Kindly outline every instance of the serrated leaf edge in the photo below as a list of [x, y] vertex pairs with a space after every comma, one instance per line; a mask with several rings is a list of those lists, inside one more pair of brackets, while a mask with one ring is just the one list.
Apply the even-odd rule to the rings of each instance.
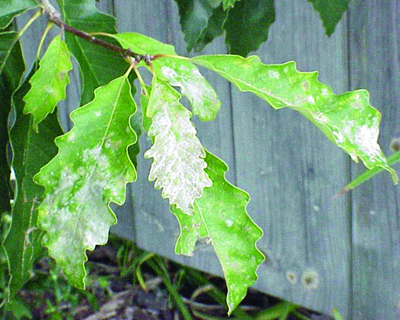
[[[134, 114], [129, 117], [128, 126], [135, 137], [135, 142], [133, 142], [125, 148], [125, 153], [135, 173], [134, 179], [127, 181], [124, 185], [124, 195], [126, 192], [127, 184], [136, 181], [137, 177], [136, 169], [130, 157], [129, 158], [128, 148], [134, 144], [137, 140], [137, 136], [131, 125], [131, 118]], [[37, 178], [40, 174], [46, 167], [50, 165], [51, 161], [59, 155], [60, 145], [59, 147], [58, 141], [63, 137], [70, 134], [71, 130], [60, 136], [55, 139], [55, 143], [58, 149], [58, 151], [54, 158], [47, 164], [41, 168], [37, 174], [33, 177], [33, 181], [37, 184], [41, 186], [45, 189], [43, 194], [46, 194], [48, 188], [40, 183]], [[86, 245], [83, 251], [83, 272], [84, 276], [81, 280], [81, 282], [77, 288], [85, 290], [85, 283], [84, 281], [87, 274], [84, 266], [88, 259], [86, 251], [93, 251], [96, 245], [102, 245], [106, 244], [108, 240], [103, 243], [98, 243], [92, 247]], [[113, 200], [107, 201], [107, 207], [108, 211], [111, 215], [114, 222], [110, 225], [108, 229], [113, 225], [117, 223], [117, 218], [114, 212], [111, 208], [111, 203], [114, 203], [120, 206], [126, 201], [126, 196], [125, 194], [122, 200], [120, 201]], [[70, 116], [72, 120], [74, 113], [89, 104], [96, 99], [97, 94], [99, 90], [107, 84], [104, 85], [95, 89], [94, 94], [94, 98], [86, 104], [75, 110], [71, 112]], [[129, 70], [125, 75], [121, 76], [126, 78], [123, 80], [126, 81], [130, 88], [130, 84], [128, 80]], [[112, 82], [120, 79], [120, 77], [115, 79], [108, 83], [108, 84]], [[103, 136], [102, 144], [106, 143]], [[40, 229], [39, 215], [38, 218], [38, 225]], [[133, 101], [134, 101], [130, 91], [129, 93]], [[122, 91], [122, 83], [120, 89]], [[43, 230], [45, 234], [47, 232]], [[109, 127], [106, 129], [109, 130]], [[137, 112], [137, 108], [135, 112]]]
[[[376, 111], [380, 120], [380, 112], [369, 104], [369, 95], [368, 91], [364, 89], [360, 89], [352, 91], [348, 91], [342, 94], [335, 94], [329, 86], [320, 82], [318, 79], [318, 71], [306, 72], [302, 72], [297, 69], [295, 60], [280, 64], [264, 64], [259, 57], [254, 55], [246, 58], [238, 55], [213, 55], [213, 57], [222, 57], [227, 56], [236, 57], [244, 60], [244, 64], [248, 62], [253, 61], [260, 63], [260, 66], [271, 67], [282, 67], [284, 66], [289, 67], [293, 66], [295, 72], [300, 75], [308, 75], [322, 90], [326, 90], [327, 94], [331, 94], [339, 99], [346, 96], [359, 94], [361, 95], [365, 95], [368, 101], [368, 106]], [[213, 65], [204, 60], [198, 64], [211, 70], [218, 73], [232, 83], [236, 82], [255, 89], [254, 92], [248, 89], [237, 86], [238, 89], [243, 92], [251, 92], [262, 99], [267, 101], [269, 105], [275, 109], [279, 109], [285, 107], [289, 107], [294, 110], [296, 110], [308, 119], [313, 119], [316, 117], [307, 110], [297, 107], [281, 98], [269, 93], [267, 94], [257, 93], [260, 89], [251, 85], [250, 83], [234, 79], [232, 82], [230, 75], [222, 70], [214, 68]], [[333, 142], [339, 147], [349, 154], [353, 161], [358, 162], [358, 158], [362, 159], [358, 154], [346, 150], [341, 146], [336, 143], [337, 138], [331, 133], [328, 126], [320, 122], [319, 122], [317, 126], [327, 137], [327, 138]], [[394, 184], [398, 183], [399, 179], [395, 170], [388, 165], [376, 164], [375, 166], [381, 167], [390, 173]], [[275, 104], [271, 99], [272, 98], [284, 105], [282, 106], [275, 106]], [[190, 59], [196, 64], [196, 59], [198, 58], [207, 57], [207, 55], [203, 56], [198, 56]], [[336, 109], [334, 104], [331, 109], [324, 111], [327, 113]], [[363, 162], [368, 169], [373, 168], [364, 161]], [[386, 158], [381, 157], [382, 161], [387, 164]]]
[[[66, 82], [62, 84], [62, 87], [60, 91], [60, 100], [56, 101], [54, 105], [49, 111], [45, 113], [43, 119], [37, 119], [33, 111], [34, 110], [26, 110], [27, 104], [27, 99], [32, 91], [33, 87], [33, 83], [39, 75], [41, 71], [41, 60], [39, 63], [39, 68], [32, 77], [29, 82], [31, 86], [30, 90], [28, 91], [23, 100], [25, 103], [24, 114], [31, 114], [33, 119], [33, 127], [36, 132], [38, 132], [38, 125], [48, 114], [53, 112], [59, 102], [66, 99], [66, 89], [70, 81], [68, 74], [72, 69], [73, 67], [71, 60], [71, 55], [65, 42], [61, 38], [61, 36], [56, 36], [52, 41], [52, 42], [59, 38], [59, 42], [57, 50], [57, 65], [61, 58], [62, 54], [62, 50], [66, 49], [65, 52], [68, 55], [64, 58], [69, 61], [65, 74], [62, 75], [66, 77]], [[56, 80], [60, 75], [59, 73], [53, 73], [51, 81], [51, 90], [55, 86], [53, 85]], [[46, 93], [46, 88], [43, 88], [43, 91], [47, 94], [52, 94], [47, 92]], [[61, 47], [64, 46], [64, 49]]]

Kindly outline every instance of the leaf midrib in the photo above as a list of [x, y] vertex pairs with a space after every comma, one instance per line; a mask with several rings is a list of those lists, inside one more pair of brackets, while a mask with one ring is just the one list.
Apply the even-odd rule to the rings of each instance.
[[[108, 135], [111, 124], [115, 114], [115, 112], [121, 96], [121, 92], [127, 78], [126, 74], [125, 76], [122, 76], [121, 83], [120, 87], [119, 88], [117, 96], [116, 101], [113, 105], [112, 113], [111, 114], [104, 134], [102, 138], [100, 145], [102, 149], [105, 143], [105, 140]], [[79, 223], [81, 219], [82, 210], [80, 210], [77, 217], [75, 226], [73, 231], [73, 235], [75, 236], [78, 225], [78, 221]], [[98, 162], [96, 161], [90, 174], [88, 181], [91, 181], [92, 178], [94, 173], [97, 168], [98, 164], [97, 165]], [[110, 199], [108, 202], [107, 200], [107, 205], [109, 205], [111, 201]]]

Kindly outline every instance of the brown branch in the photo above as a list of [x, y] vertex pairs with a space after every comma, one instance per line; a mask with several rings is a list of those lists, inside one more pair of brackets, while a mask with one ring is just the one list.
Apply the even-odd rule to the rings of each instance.
[[48, 0], [42, 0], [43, 8], [44, 11], [47, 15], [49, 20], [58, 26], [63, 30], [94, 44], [97, 45], [121, 55], [123, 58], [132, 57], [137, 61], [137, 63], [143, 60], [147, 65], [151, 65], [151, 61], [154, 60], [154, 56], [146, 54], [147, 55], [143, 55], [132, 52], [130, 48], [126, 49], [116, 46], [112, 44], [99, 39], [83, 31], [77, 29], [69, 25], [62, 21], [60, 13], [50, 4]]

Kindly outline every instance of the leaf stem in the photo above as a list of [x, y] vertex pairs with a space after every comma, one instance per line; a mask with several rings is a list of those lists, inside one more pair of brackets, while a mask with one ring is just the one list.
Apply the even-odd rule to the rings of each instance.
[[128, 77], [132, 70], [137, 68], [134, 67], [137, 65], [138, 61], [134, 59], [126, 59], [130, 64], [130, 65], [126, 73], [125, 72], [125, 77]]
[[148, 55], [143, 55], [135, 53], [130, 49], [125, 49], [99, 39], [93, 36], [95, 34], [104, 35], [108, 35], [99, 32], [90, 34], [75, 28], [69, 25], [62, 21], [60, 13], [50, 4], [48, 0], [42, 0], [42, 8], [47, 13], [48, 19], [54, 23], [63, 30], [94, 44], [121, 55], [123, 57], [132, 57], [139, 62], [143, 60], [147, 63], [152, 60], [153, 57]]
[[[149, 54], [143, 55], [137, 55], [142, 56], [142, 60], [144, 60], [147, 65], [154, 71], [151, 62], [152, 61], [159, 59], [159, 58], [168, 57], [184, 60], [190, 60], [191, 58], [186, 57], [178, 55], [174, 55], [161, 53], [162, 54], [148, 55]], [[114, 38], [114, 35], [112, 34], [101, 32], [93, 32], [88, 34], [91, 36], [98, 35]], [[129, 50], [131, 49], [126, 49]], [[140, 59], [139, 62], [141, 61]]]
[[36, 60], [39, 60], [40, 56], [40, 53], [45, 39], [48, 33], [53, 26], [54, 24], [51, 22], [49, 22], [46, 27], [42, 36], [39, 44], [38, 47], [36, 55]]
[[136, 74], [140, 84], [141, 88], [144, 92], [146, 96], [149, 96], [149, 94], [147, 90], [146, 85], [141, 75], [136, 67], [134, 67], [134, 70]]
[[159, 55], [154, 55], [154, 59], [152, 60], [158, 59], [156, 58], [168, 57], [176, 59], [187, 60], [191, 60], [191, 58], [183, 56], [178, 55], [164, 54], [157, 54]]
[[28, 21], [24, 26], [18, 33], [18, 36], [16, 40], [18, 40], [30, 26], [41, 14], [42, 16], [42, 14], [41, 10], [38, 10]]

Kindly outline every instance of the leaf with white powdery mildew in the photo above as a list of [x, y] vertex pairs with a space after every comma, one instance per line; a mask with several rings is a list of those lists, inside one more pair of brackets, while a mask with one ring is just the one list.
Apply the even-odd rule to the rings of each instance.
[[[156, 76], [165, 81], [170, 83], [171, 85], [180, 87], [182, 94], [188, 98], [191, 104], [193, 113], [198, 116], [203, 121], [213, 121], [215, 118], [220, 108], [221, 103], [218, 98], [215, 91], [200, 73], [196, 66], [195, 66], [189, 62], [183, 60], [171, 58], [163, 58], [160, 64], [160, 71], [156, 70]], [[157, 61], [153, 62], [155, 66]]]
[[334, 94], [330, 87], [319, 82], [317, 72], [297, 72], [294, 61], [279, 65], [264, 65], [257, 56], [252, 56], [245, 59], [239, 56], [227, 55], [216, 55], [214, 56], [201, 56], [190, 59], [195, 63], [203, 66], [218, 73], [231, 82], [241, 90], [253, 93], [267, 102], [275, 109], [288, 107], [299, 112], [320, 129], [328, 139], [349, 154], [356, 163], [359, 157], [368, 169], [382, 167], [390, 173], [394, 182], [399, 182], [395, 171], [388, 165], [386, 159], [377, 142], [379, 133], [380, 113], [369, 104], [369, 96], [367, 90], [360, 90], [349, 92], [339, 95]]
[[[176, 254], [193, 256], [197, 239], [206, 237], [214, 247], [221, 264], [226, 280], [228, 288], [227, 303], [229, 307], [229, 315], [246, 295], [247, 290], [257, 279], [256, 272], [257, 268], [264, 261], [264, 257], [255, 244], [262, 236], [262, 231], [251, 219], [247, 213], [246, 207], [250, 197], [247, 193], [232, 185], [225, 178], [225, 173], [228, 168], [224, 162], [205, 150], [206, 156], [204, 160], [206, 164], [205, 173], [212, 182], [211, 186], [204, 188], [202, 197], [194, 199], [191, 215], [186, 214], [174, 204], [170, 206], [170, 210], [177, 218], [180, 228], [180, 234], [175, 247]], [[148, 114], [154, 118], [147, 118], [146, 123], [155, 119], [154, 112], [171, 104], [177, 104], [178, 94], [173, 92], [167, 94], [164, 88], [164, 96], [170, 96], [171, 102], [167, 102], [163, 99], [158, 99], [159, 106], [154, 107], [155, 100]], [[145, 114], [149, 108], [149, 100], [142, 96], [141, 103]], [[160, 93], [153, 94], [154, 90], [162, 90], [162, 87], [158, 89], [147, 87], [147, 91], [151, 93], [152, 99], [157, 98]], [[164, 122], [170, 127], [171, 119], [165, 118]], [[146, 124], [145, 129], [152, 128], [152, 124]], [[184, 108], [179, 105], [179, 109]]]
[[201, 75], [197, 67], [188, 60], [178, 56], [177, 57], [173, 46], [164, 44], [156, 40], [137, 33], [122, 33], [111, 36], [119, 41], [124, 48], [129, 48], [133, 51], [140, 54], [148, 54], [152, 55], [161, 54], [167, 54], [168, 56], [157, 59], [152, 62], [155, 74], [157, 77], [173, 86], [180, 87], [182, 94], [188, 98], [191, 104], [193, 113], [198, 116], [203, 121], [213, 121], [218, 113], [221, 103], [215, 91], [205, 78]]
[[73, 69], [68, 48], [60, 36], [58, 36], [53, 39], [40, 62], [38, 71], [33, 76], [30, 81], [31, 89], [24, 98], [25, 104], [24, 113], [31, 113], [33, 117], [33, 127], [37, 132], [38, 128], [38, 124], [50, 113], [53, 112], [57, 103], [66, 98], [66, 88], [69, 82], [68, 72]]
[[193, 204], [195, 199], [201, 197], [204, 187], [211, 186], [212, 182], [204, 171], [206, 164], [204, 160], [205, 152], [200, 142], [196, 136], [196, 130], [190, 119], [191, 113], [179, 103], [180, 94], [167, 84], [153, 77], [153, 85], [146, 113], [152, 119], [152, 123], [147, 134], [154, 140], [153, 146], [145, 153], [145, 158], [153, 158], [153, 162], [151, 168], [149, 176], [150, 181], [156, 180], [155, 184], [155, 188], [163, 188], [162, 196], [169, 199], [170, 205], [175, 205], [185, 213], [189, 215], [193, 213]]
[[84, 264], [87, 259], [85, 251], [94, 249], [96, 245], [106, 244], [110, 226], [116, 223], [116, 218], [110, 207], [110, 201], [122, 206], [125, 200], [126, 184], [136, 179], [136, 171], [127, 154], [127, 147], [136, 142], [136, 136], [130, 125], [130, 117], [136, 110], [136, 105], [131, 94], [131, 88], [126, 74], [95, 90], [95, 97], [93, 101], [71, 113], [71, 118], [74, 123], [73, 130], [56, 139], [56, 143], [59, 148], [59, 152], [56, 157], [39, 172], [34, 178], [36, 182], [45, 187], [45, 198], [38, 209], [38, 224], [46, 233], [44, 237], [44, 244], [49, 250], [49, 254], [53, 257], [68, 279], [78, 288], [84, 288], [84, 281], [85, 271]]
[[[210, 241], [214, 248], [222, 267], [228, 290], [227, 299], [229, 310], [228, 315], [232, 312], [244, 298], [247, 292], [248, 287], [255, 283], [257, 279], [256, 271], [259, 266], [264, 260], [264, 255], [256, 248], [256, 242], [262, 237], [263, 233], [261, 229], [254, 223], [247, 213], [246, 207], [251, 197], [244, 191], [230, 184], [225, 178], [225, 173], [228, 169], [227, 165], [220, 159], [208, 152], [207, 151], [205, 160], [207, 164], [206, 172], [214, 184], [209, 188], [204, 188], [203, 197], [195, 200], [195, 214], [199, 216], [202, 224], [199, 228], [200, 237], [206, 236]], [[183, 230], [181, 236], [190, 231]]]
[[[181, 254], [189, 256], [192, 256], [199, 233], [199, 229], [201, 225], [200, 217], [197, 215], [189, 215], [184, 213], [174, 205], [170, 205], [170, 210], [176, 217], [182, 231], [182, 228], [185, 232], [181, 231], [181, 234], [176, 244], [175, 250], [176, 254]], [[146, 86], [146, 90], [145, 92], [142, 90], [140, 101], [143, 117], [142, 116], [143, 129], [148, 133], [150, 126], [151, 128], [152, 120], [150, 117], [147, 117], [147, 111], [149, 100], [149, 96], [151, 96], [152, 86]]]
[[[250, 197], [247, 193], [232, 185], [225, 178], [225, 173], [228, 168], [226, 164], [215, 156], [206, 151], [205, 164], [206, 164], [205, 173], [212, 182], [211, 186], [204, 188], [202, 197], [194, 199], [193, 204], [194, 210], [191, 210], [191, 216], [185, 213], [174, 204], [170, 206], [170, 210], [177, 218], [180, 228], [180, 234], [175, 247], [175, 253], [189, 256], [193, 256], [197, 239], [206, 237], [214, 247], [223, 270], [228, 288], [227, 303], [229, 307], [229, 315], [233, 311], [246, 295], [247, 290], [257, 279], [256, 271], [258, 267], [264, 260], [264, 255], [256, 248], [256, 243], [262, 236], [262, 231], [251, 219], [247, 213], [246, 207]], [[164, 95], [170, 95], [170, 103], [159, 99], [160, 106], [154, 107], [154, 101], [149, 113], [155, 120], [154, 109], [164, 108], [171, 103], [176, 104], [179, 97], [175, 93], [166, 94], [164, 89]], [[141, 100], [143, 110], [147, 112], [149, 105], [144, 96]], [[171, 119], [165, 117], [164, 122], [171, 126]], [[156, 87], [151, 90], [153, 99], [161, 93], [152, 94], [156, 89]], [[177, 109], [183, 109], [180, 105]]]

